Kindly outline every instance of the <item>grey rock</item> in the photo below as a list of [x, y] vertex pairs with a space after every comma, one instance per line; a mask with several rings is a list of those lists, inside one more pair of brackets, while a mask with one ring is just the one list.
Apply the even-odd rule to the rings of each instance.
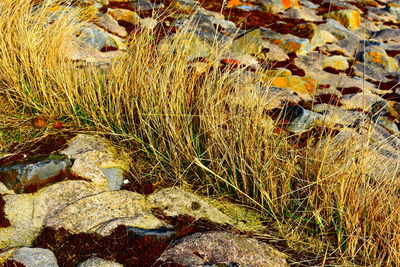
[[382, 103], [386, 102], [383, 98], [377, 95], [373, 94], [362, 93], [358, 93], [356, 94], [350, 94], [343, 96], [341, 102], [343, 106], [344, 107], [348, 109], [360, 109], [368, 112], [372, 111], [372, 108], [376, 106], [376, 103]]
[[257, 54], [261, 51], [262, 47], [260, 29], [255, 29], [257, 30], [251, 30], [241, 35], [240, 35], [233, 40], [232, 45], [230, 49], [234, 54]]
[[296, 36], [289, 34], [280, 34], [270, 30], [261, 27], [260, 31], [262, 39], [268, 41], [273, 44], [278, 46], [282, 49], [288, 54], [291, 53], [295, 53], [299, 55], [308, 53], [312, 48], [309, 40], [305, 38], [300, 38]]
[[24, 247], [17, 249], [13, 254], [12, 259], [19, 262], [23, 264], [27, 267], [58, 267], [57, 260], [53, 252], [47, 249], [39, 248], [35, 248]]
[[354, 54], [356, 50], [360, 45], [359, 46], [359, 41], [363, 39], [362, 37], [357, 35], [357, 34], [350, 30], [349, 30], [335, 20], [331, 19], [327, 19], [325, 23], [318, 26], [320, 30], [325, 30], [329, 32], [339, 39], [339, 40], [336, 44], [341, 47], [347, 50], [347, 51], [350, 55], [354, 55]]
[[357, 53], [356, 57], [362, 62], [376, 66], [381, 68], [389, 72], [394, 71], [396, 71], [398, 66], [396, 64], [394, 60], [388, 56], [386, 52], [382, 47], [375, 45], [367, 45], [369, 46], [363, 48]]
[[316, 122], [321, 120], [323, 118], [321, 114], [316, 113], [309, 110], [307, 110], [300, 106], [290, 106], [292, 107], [288, 107], [285, 113], [285, 117], [289, 120], [288, 127], [287, 125], [288, 130], [294, 133], [299, 133], [303, 132], [307, 130], [316, 124]]
[[384, 70], [384, 69], [371, 64], [368, 64], [360, 62], [355, 62], [352, 67], [353, 73], [358, 77], [365, 79], [369, 79], [373, 81], [380, 82], [388, 82], [391, 80], [385, 76], [389, 73]]
[[394, 3], [387, 4], [386, 10], [390, 13], [397, 17], [398, 20], [400, 20], [400, 5], [399, 3], [394, 1]]
[[289, 103], [292, 104], [296, 104], [300, 102], [301, 98], [288, 89], [277, 87], [270, 86], [270, 87], [265, 88], [261, 91], [267, 96], [265, 97], [269, 100], [265, 108], [268, 109], [280, 108], [284, 106]]
[[188, 33], [193, 33], [203, 41], [209, 44], [213, 44], [216, 43], [221, 44], [225, 44], [231, 41], [232, 39], [231, 37], [224, 35], [216, 31], [215, 27], [210, 15], [204, 13], [200, 10], [194, 14], [189, 18], [181, 18], [177, 20], [174, 24], [174, 26], [187, 32]]
[[399, 134], [399, 130], [395, 122], [391, 120], [386, 117], [376, 115], [378, 116], [372, 116], [372, 121], [378, 124], [388, 130], [390, 133], [395, 134]]
[[365, 124], [366, 121], [370, 121], [366, 114], [358, 111], [353, 111], [347, 110], [343, 108], [327, 104], [318, 104], [313, 107], [313, 111], [322, 114], [321, 122], [326, 126], [330, 126], [335, 127], [339, 125], [349, 127], [355, 128], [361, 125]]
[[100, 27], [111, 33], [119, 36], [120, 37], [125, 37], [127, 36], [127, 32], [124, 27], [120, 26], [116, 20], [109, 14], [107, 13], [97, 12], [96, 15], [96, 19], [95, 23]]
[[384, 42], [393, 41], [399, 43], [400, 43], [400, 29], [397, 29], [389, 28], [387, 29], [383, 29], [379, 31], [374, 33], [373, 38], [377, 40], [377, 41]]
[[78, 267], [123, 267], [123, 265], [119, 263], [95, 257], [85, 260], [84, 262], [80, 262], [77, 266]]
[[391, 22], [396, 23], [397, 19], [397, 16], [393, 14], [392, 14], [386, 10], [378, 7], [366, 7], [367, 11], [366, 18], [372, 21], [387, 22]]
[[122, 184], [124, 171], [129, 171], [129, 161], [127, 156], [122, 151], [118, 151], [112, 144], [105, 139], [99, 136], [92, 136], [80, 134], [71, 140], [68, 144], [68, 148], [60, 152], [75, 161], [71, 169], [74, 174], [87, 179], [98, 185], [104, 186], [106, 188], [114, 190], [118, 190]]
[[232, 223], [232, 220], [226, 215], [196, 195], [178, 188], [169, 188], [163, 189], [152, 194], [148, 198], [149, 205], [154, 208], [161, 208], [165, 215], [169, 216], [188, 215], [197, 219], [201, 218], [205, 218], [209, 220], [217, 223], [226, 224]]
[[57, 229], [62, 227], [74, 233], [97, 233], [103, 236], [107, 236], [119, 225], [123, 225], [146, 229], [158, 229], [168, 227], [165, 223], [161, 221], [151, 214], [149, 206], [146, 202], [145, 196], [137, 193], [122, 190], [120, 191], [108, 191], [82, 198], [61, 209], [55, 214], [46, 218], [45, 225]]
[[327, 72], [323, 71], [323, 60], [327, 57], [317, 52], [311, 52], [306, 55], [302, 55], [295, 59], [295, 65], [299, 68], [305, 71], [306, 76], [310, 77], [316, 80], [320, 84], [325, 84], [330, 85], [331, 88], [342, 88], [357, 87], [361, 90], [372, 91], [376, 90], [376, 86], [373, 84], [356, 77], [354, 78], [348, 76], [342, 73], [338, 74], [334, 74]]
[[122, 50], [126, 50], [126, 46], [121, 38], [118, 37], [110, 34], [100, 29], [95, 27], [88, 27], [81, 29], [79, 37], [82, 42], [95, 48], [98, 50], [102, 50], [106, 48], [113, 48]]
[[273, 267], [282, 266], [288, 266], [284, 255], [276, 250], [272, 247], [266, 244], [261, 243], [254, 239], [243, 237], [239, 235], [216, 231], [218, 232], [212, 232], [196, 233], [178, 240], [174, 243], [162, 254], [158, 260], [161, 263], [171, 263], [180, 264], [184, 266], [247, 266], [269, 266]]
[[72, 164], [71, 160], [65, 156], [53, 155], [43, 156], [30, 159], [24, 162], [18, 163], [10, 166], [0, 167], [0, 181], [9, 189], [13, 190], [17, 193], [23, 193], [29, 187], [34, 187], [39, 188], [44, 186], [53, 180], [53, 178], [69, 168]]

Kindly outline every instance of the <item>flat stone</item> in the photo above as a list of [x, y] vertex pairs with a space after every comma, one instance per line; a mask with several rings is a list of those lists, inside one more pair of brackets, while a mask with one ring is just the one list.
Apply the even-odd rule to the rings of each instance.
[[289, 59], [289, 57], [285, 51], [283, 49], [276, 45], [270, 43], [270, 42], [263, 40], [262, 39], [262, 43], [263, 53], [259, 56], [266, 60], [277, 61], [285, 61]]
[[298, 0], [289, 0], [291, 1], [283, 0], [259, 0], [258, 3], [268, 12], [276, 13], [284, 11], [286, 9], [293, 7], [299, 7], [299, 3]]
[[322, 120], [322, 115], [311, 111], [307, 110], [300, 106], [290, 106], [292, 107], [288, 107], [286, 111], [285, 116], [289, 121], [288, 126], [287, 125], [288, 130], [294, 133], [300, 133], [306, 131], [316, 124]]
[[361, 25], [361, 15], [359, 11], [352, 9], [347, 9], [345, 10], [340, 10], [331, 12], [325, 15], [325, 17], [334, 19], [350, 30], [354, 30], [358, 29]]
[[322, 63], [323, 67], [323, 68], [327, 68], [327, 67], [335, 69], [344, 71], [348, 69], [349, 68], [349, 64], [347, 59], [346, 57], [337, 55], [338, 56], [332, 56], [324, 59]]
[[125, 37], [127, 36], [127, 32], [124, 27], [120, 26], [116, 20], [110, 15], [111, 14], [98, 12], [96, 15], [96, 18], [95, 23], [100, 27], [111, 33], [116, 35], [120, 37]]
[[116, 20], [121, 21], [121, 20], [132, 24], [134, 25], [139, 24], [140, 20], [140, 19], [139, 15], [135, 12], [130, 10], [124, 9], [113, 9], [109, 8], [107, 12], [109, 14]]
[[[167, 225], [151, 214], [144, 195], [128, 191], [107, 191], [80, 199], [62, 209], [56, 214], [47, 218], [45, 222], [46, 226], [58, 229], [62, 227], [74, 233], [97, 233], [103, 235], [107, 235], [113, 230], [112, 227], [104, 227], [116, 220], [125, 220], [124, 225], [140, 228], [149, 229], [155, 229], [165, 227]], [[116, 228], [119, 224], [112, 224]]]
[[166, 188], [152, 194], [148, 197], [149, 205], [154, 208], [161, 208], [165, 215], [169, 216], [188, 215], [197, 219], [201, 218], [205, 218], [211, 221], [222, 224], [227, 224], [232, 223], [231, 219], [216, 208], [212, 206], [203, 200], [199, 197], [191, 193], [178, 188]]
[[163, 39], [159, 44], [157, 49], [160, 54], [171, 53], [176, 53], [178, 48], [182, 54], [186, 57], [186, 61], [191, 61], [197, 58], [202, 58], [206, 57], [210, 55], [211, 51], [210, 47], [199, 38], [193, 35], [181, 35], [177, 35], [169, 36]]
[[53, 182], [56, 176], [67, 170], [73, 163], [66, 156], [54, 155], [49, 155], [47, 156], [42, 156], [30, 159], [23, 162], [4, 167], [0, 167], [0, 180], [8, 189], [13, 190], [17, 193], [22, 193], [27, 190], [30, 191], [45, 186], [50, 183]]
[[304, 38], [300, 38], [296, 36], [289, 34], [281, 34], [271, 31], [267, 29], [261, 29], [261, 37], [266, 40], [272, 44], [279, 46], [282, 49], [288, 54], [291, 53], [295, 53], [298, 55], [305, 54], [310, 51], [311, 51], [311, 45], [308, 39]]
[[383, 42], [395, 41], [394, 42], [400, 43], [400, 29], [397, 29], [389, 28], [387, 29], [383, 29], [374, 33], [372, 37], [378, 41]]
[[345, 49], [346, 49], [349, 54], [350, 55], [354, 55], [355, 51], [359, 48], [359, 43], [362, 39], [363, 41], [363, 36], [361, 36], [350, 30], [349, 30], [338, 22], [338, 21], [331, 19], [327, 19], [325, 23], [323, 23], [318, 26], [320, 30], [324, 30], [329, 32], [335, 36], [339, 41], [337, 41], [336, 45], [337, 45]]
[[42, 228], [43, 217], [38, 218], [33, 214], [34, 208], [34, 196], [31, 194], [15, 194], [13, 195], [4, 195], [3, 198], [6, 203], [4, 209], [5, 214], [11, 225], [6, 228], [0, 228], [0, 249], [5, 249], [11, 247], [26, 246], [30, 246]]
[[97, 194], [105, 189], [97, 187], [93, 184], [86, 181], [76, 180], [68, 180], [62, 182], [56, 183], [48, 186], [33, 194], [24, 194], [4, 195], [3, 198], [6, 202], [4, 210], [7, 218], [10, 222], [10, 226], [6, 228], [0, 228], [0, 249], [19, 246], [30, 246], [42, 228], [47, 218], [57, 216], [61, 210], [72, 203], [87, 196]]
[[344, 107], [348, 109], [360, 109], [366, 111], [371, 111], [372, 108], [374, 104], [378, 102], [385, 101], [382, 97], [372, 94], [362, 93], [359, 93], [355, 94], [351, 94], [343, 96], [341, 102]]
[[323, 117], [321, 117], [321, 122], [324, 126], [333, 127], [340, 125], [347, 127], [351, 127], [353, 128], [358, 127], [370, 119], [364, 113], [357, 111], [353, 111], [347, 110], [343, 108], [327, 104], [318, 104], [313, 107], [313, 111], [318, 113], [322, 113]]
[[78, 264], [77, 267], [123, 267], [123, 265], [119, 263], [103, 259], [95, 257], [85, 260], [85, 261]]
[[281, 76], [269, 77], [265, 78], [266, 83], [274, 87], [286, 88], [295, 93], [301, 98], [306, 101], [311, 101], [314, 93], [317, 87], [317, 82], [315, 79], [308, 77], [302, 77], [294, 75], [292, 76]]
[[111, 48], [122, 50], [126, 50], [128, 48], [127, 47], [123, 40], [117, 36], [108, 33], [96, 26], [92, 27], [88, 27], [81, 29], [79, 36], [80, 40], [81, 40], [88, 45], [89, 45], [95, 48], [100, 51]]
[[129, 158], [122, 152], [117, 150], [112, 144], [102, 137], [79, 134], [68, 143], [68, 148], [60, 152], [65, 155], [74, 160], [71, 170], [74, 174], [87, 179], [95, 183], [100, 186], [107, 186], [112, 190], [118, 190], [122, 185], [124, 179], [123, 172], [129, 170]]
[[252, 30], [247, 32], [241, 36], [238, 37], [234, 39], [230, 48], [230, 49], [233, 53], [238, 55], [249, 54], [258, 54], [261, 50], [262, 48], [260, 30], [258, 29], [254, 30]]
[[301, 38], [305, 38], [309, 40], [310, 41], [311, 49], [313, 49], [322, 45], [327, 42], [324, 40], [324, 36], [317, 26], [313, 23], [302, 23], [297, 25], [293, 28], [292, 33], [293, 34]]
[[[322, 17], [316, 14], [317, 12], [314, 10], [305, 6], [301, 6], [298, 8], [294, 8], [286, 9], [284, 13], [284, 16], [289, 18], [298, 19], [302, 19], [306, 21], [315, 22], [317, 22], [322, 21]], [[302, 3], [303, 5], [305, 4], [303, 3]]]
[[221, 232], [205, 232], [203, 233], [196, 233], [178, 240], [171, 245], [160, 257], [158, 261], [162, 263], [178, 264], [185, 266], [213, 266], [218, 265], [229, 266], [233, 263], [237, 266], [288, 266], [284, 254], [279, 252], [269, 245], [261, 243], [254, 239], [246, 238], [236, 234]]
[[323, 71], [323, 67], [322, 62], [327, 57], [317, 52], [310, 52], [305, 56], [301, 56], [295, 59], [295, 65], [300, 69], [304, 70], [307, 77], [312, 78], [316, 80], [318, 84], [327, 84], [334, 88], [345, 88], [356, 87], [366, 92], [371, 92], [377, 89], [375, 85], [369, 82], [363, 80], [357, 77], [353, 78], [343, 73], [335, 74]]
[[269, 86], [265, 88], [264, 92], [268, 101], [266, 105], [265, 109], [269, 110], [272, 109], [279, 108], [283, 107], [288, 104], [298, 104], [301, 100], [302, 99], [289, 89], [282, 88], [278, 87]]
[[53, 252], [47, 249], [39, 248], [35, 248], [24, 247], [17, 249], [13, 254], [12, 259], [20, 263], [24, 264], [24, 266], [29, 267], [58, 267], [57, 260]]
[[357, 58], [361, 61], [365, 63], [374, 65], [382, 68], [390, 72], [391, 71], [396, 71], [398, 67], [394, 59], [388, 56], [386, 52], [382, 47], [375, 45], [369, 45], [363, 49], [357, 54]]

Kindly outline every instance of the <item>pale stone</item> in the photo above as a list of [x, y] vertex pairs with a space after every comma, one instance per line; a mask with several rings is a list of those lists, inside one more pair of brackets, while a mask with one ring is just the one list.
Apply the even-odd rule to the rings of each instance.
[[35, 248], [24, 247], [17, 249], [13, 254], [12, 259], [23, 264], [27, 267], [58, 267], [57, 260], [53, 252], [47, 249], [39, 248]]
[[[122, 185], [124, 179], [123, 175], [123, 171], [129, 171], [129, 161], [127, 156], [123, 152], [118, 152], [114, 146], [105, 139], [98, 136], [90, 136], [81, 134], [72, 139], [68, 144], [68, 148], [60, 152], [61, 153], [68, 156], [74, 160], [74, 163], [71, 169], [72, 172], [81, 177], [88, 179], [96, 184], [100, 186], [108, 185], [110, 189], [115, 190], [119, 189]], [[110, 169], [119, 169], [122, 171], [116, 171], [110, 172]]]
[[95, 257], [87, 260], [78, 264], [77, 267], [123, 267], [123, 265], [119, 263]]
[[45, 225], [57, 229], [62, 227], [74, 233], [90, 233], [107, 234], [113, 229], [109, 228], [101, 231], [97, 231], [114, 220], [121, 219], [128, 220], [130, 226], [147, 229], [158, 229], [167, 225], [151, 214], [144, 195], [128, 191], [107, 191], [98, 194], [79, 199], [62, 209], [56, 214], [46, 219]]
[[220, 232], [220, 231], [197, 233], [182, 238], [171, 244], [167, 250], [160, 256], [159, 261], [164, 262], [175, 263], [184, 266], [219, 266], [234, 262], [237, 266], [262, 266], [279, 267], [288, 266], [285, 255], [269, 245], [250, 238], [246, 238], [236, 234]]
[[169, 216], [188, 215], [197, 219], [201, 218], [205, 218], [217, 223], [226, 224], [232, 223], [231, 219], [216, 208], [212, 206], [203, 200], [199, 197], [191, 193], [178, 188], [173, 187], [161, 190], [152, 194], [148, 197], [149, 205], [155, 208], [161, 208], [165, 215]]

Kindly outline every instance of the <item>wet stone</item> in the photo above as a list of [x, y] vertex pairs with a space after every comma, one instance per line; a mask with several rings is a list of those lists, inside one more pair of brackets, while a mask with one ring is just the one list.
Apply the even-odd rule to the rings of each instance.
[[13, 190], [17, 193], [25, 193], [42, 187], [53, 181], [57, 180], [58, 176], [64, 172], [72, 165], [72, 161], [65, 156], [57, 155], [51, 155], [47, 156], [42, 156], [31, 158], [26, 161], [8, 166], [0, 167], [0, 180], [8, 189]]

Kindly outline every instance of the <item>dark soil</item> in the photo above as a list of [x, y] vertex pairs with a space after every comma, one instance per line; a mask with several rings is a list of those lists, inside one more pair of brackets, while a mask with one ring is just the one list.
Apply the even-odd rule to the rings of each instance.
[[53, 154], [58, 151], [65, 149], [67, 146], [67, 142], [77, 134], [69, 132], [71, 133], [60, 133], [52, 134], [38, 140], [23, 144], [16, 143], [11, 145], [9, 151], [10, 154], [14, 154], [12, 156], [6, 157], [0, 159], [0, 166], [4, 166], [9, 164], [23, 161], [27, 158], [35, 156]]
[[6, 202], [4, 201], [3, 197], [4, 196], [0, 194], [0, 228], [6, 228], [10, 226], [11, 225], [9, 220], [6, 217], [5, 211], [4, 210]]

